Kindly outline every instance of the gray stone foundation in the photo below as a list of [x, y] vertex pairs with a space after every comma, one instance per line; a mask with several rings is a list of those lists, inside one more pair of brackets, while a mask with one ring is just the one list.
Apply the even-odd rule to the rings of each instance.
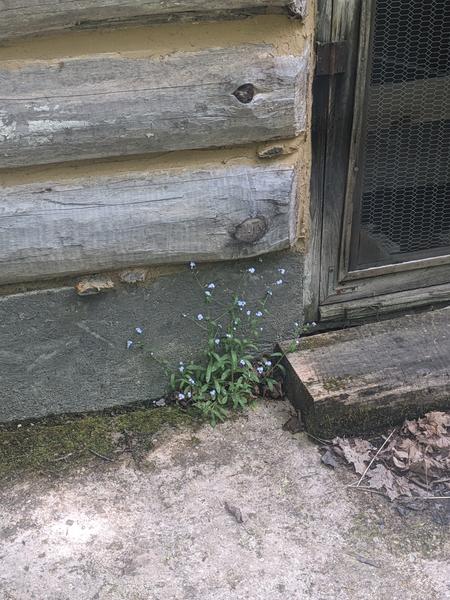
[[[202, 350], [204, 335], [198, 326], [182, 314], [194, 316], [206, 312], [204, 293], [187, 266], [176, 273], [164, 276], [145, 284], [123, 284], [104, 294], [79, 298], [72, 288], [53, 289], [1, 297], [0, 305], [0, 423], [66, 413], [93, 411], [155, 399], [163, 394], [167, 385], [167, 378], [162, 368], [147, 356], [150, 351], [176, 365], [181, 361], [186, 361]], [[198, 277], [202, 283], [215, 282], [217, 298], [224, 300], [241, 284], [242, 296], [254, 310], [269, 287], [274, 291], [262, 324], [261, 347], [272, 348], [275, 342], [289, 337], [302, 315], [302, 255], [292, 252], [284, 252], [258, 259], [229, 263], [199, 266]], [[257, 271], [253, 275], [245, 271], [252, 265]], [[135, 332], [136, 326], [144, 330], [141, 336]], [[127, 349], [127, 340], [134, 341], [132, 348]], [[280, 275], [278, 268], [286, 269], [286, 274]], [[273, 285], [279, 279], [283, 279], [283, 285]], [[140, 341], [145, 349], [136, 347]]]

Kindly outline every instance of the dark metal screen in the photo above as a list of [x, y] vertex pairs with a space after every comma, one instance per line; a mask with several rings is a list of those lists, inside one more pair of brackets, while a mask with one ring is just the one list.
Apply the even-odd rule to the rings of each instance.
[[366, 125], [362, 139], [363, 170], [353, 233], [351, 268], [362, 268], [450, 254], [450, 0], [377, 0], [370, 61], [371, 67], [366, 112]]

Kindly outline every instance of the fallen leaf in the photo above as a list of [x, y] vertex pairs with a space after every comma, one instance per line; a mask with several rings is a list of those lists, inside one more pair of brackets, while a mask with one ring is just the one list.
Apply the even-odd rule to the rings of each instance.
[[333, 453], [329, 448], [321, 458], [321, 462], [327, 466], [328, 466], [334, 469], [338, 466], [334, 453]]
[[244, 521], [243, 516], [241, 510], [233, 505], [232, 505], [225, 501], [224, 505], [227, 512], [235, 519], [237, 523], [242, 524]]
[[378, 464], [375, 468], [368, 471], [367, 475], [369, 488], [370, 487], [379, 491], [384, 491], [390, 500], [394, 500], [403, 495], [404, 495], [397, 483], [396, 478], [393, 473], [382, 464]]
[[374, 448], [368, 441], [357, 438], [353, 440], [353, 444], [352, 445], [348, 439], [336, 438], [333, 443], [340, 449], [342, 455], [348, 463], [353, 465], [356, 473], [362, 475], [366, 469], [371, 459]]

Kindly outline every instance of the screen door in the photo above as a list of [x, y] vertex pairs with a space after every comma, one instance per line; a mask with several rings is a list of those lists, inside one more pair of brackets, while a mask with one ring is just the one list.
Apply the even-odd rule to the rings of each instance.
[[366, 113], [360, 139], [361, 171], [355, 194], [350, 270], [355, 270], [450, 254], [450, 0], [376, 0], [368, 50], [367, 92], [363, 109]]
[[[322, 316], [338, 314], [331, 305], [353, 302], [369, 306], [388, 305], [388, 301], [378, 299], [393, 294], [401, 294], [401, 305], [426, 304], [443, 295], [450, 298], [450, 0], [318, 0], [318, 41], [326, 50], [325, 63], [318, 61], [314, 86], [313, 122], [312, 246], [310, 257], [312, 306], [318, 305]], [[313, 287], [318, 280], [318, 293]]]

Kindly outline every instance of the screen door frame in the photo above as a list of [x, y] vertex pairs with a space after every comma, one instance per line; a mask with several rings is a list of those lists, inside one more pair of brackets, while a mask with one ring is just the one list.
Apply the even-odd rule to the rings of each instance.
[[316, 23], [317, 27], [316, 38], [318, 44], [346, 43], [346, 64], [343, 72], [315, 76], [313, 88], [313, 113], [312, 124], [313, 166], [311, 192], [311, 232], [306, 260], [305, 295], [306, 318], [326, 320], [356, 312], [369, 314], [381, 306], [388, 313], [390, 302], [394, 311], [397, 306], [412, 306], [450, 300], [450, 255], [445, 255], [364, 269], [350, 270], [350, 257], [355, 200], [361, 174], [360, 167], [361, 148], [365, 124], [368, 83], [370, 72], [370, 52], [376, 0], [318, 0]]

